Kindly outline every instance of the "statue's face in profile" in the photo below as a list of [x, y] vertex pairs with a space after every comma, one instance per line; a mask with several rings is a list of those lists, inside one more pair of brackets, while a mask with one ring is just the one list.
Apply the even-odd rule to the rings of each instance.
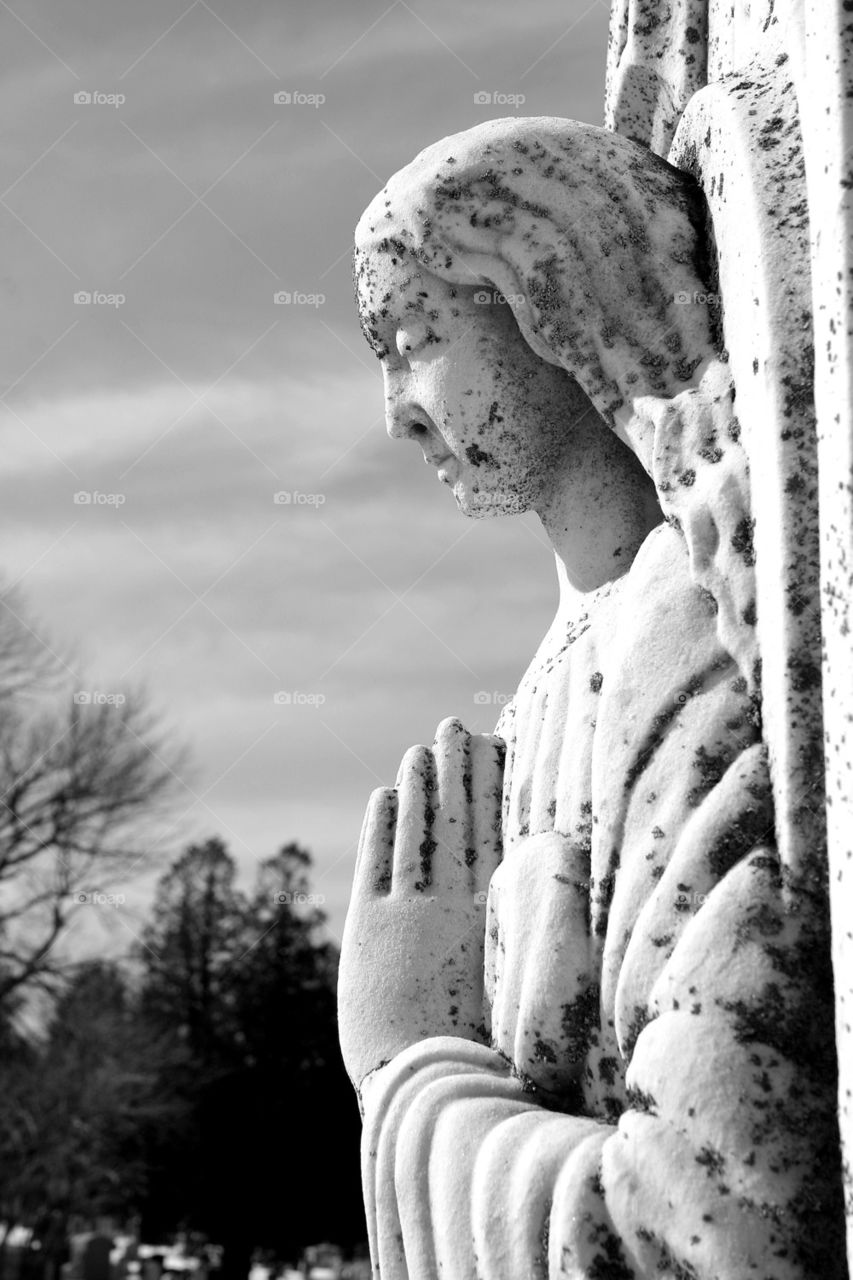
[[565, 474], [580, 433], [573, 429], [581, 420], [598, 418], [585, 394], [565, 371], [540, 359], [525, 343], [508, 304], [490, 289], [453, 286], [420, 269], [414, 260], [383, 251], [361, 252], [357, 261], [357, 288], [362, 327], [369, 342], [381, 360], [385, 385], [387, 431], [392, 438], [413, 440], [421, 446], [425, 458], [452, 489], [458, 505], [467, 515], [511, 514], [539, 508], [547, 499], [555, 474]]

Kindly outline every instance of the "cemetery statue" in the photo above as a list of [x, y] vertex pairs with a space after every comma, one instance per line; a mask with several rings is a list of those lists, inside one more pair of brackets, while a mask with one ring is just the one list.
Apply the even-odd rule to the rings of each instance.
[[[374, 1272], [385, 1280], [525, 1280], [529, 1277], [823, 1280], [846, 1278], [820, 708], [820, 651], [812, 409], [797, 383], [771, 402], [766, 387], [787, 383], [774, 359], [799, 359], [791, 301], [746, 301], [761, 313], [763, 347], [738, 290], [749, 290], [749, 268], [738, 266], [731, 220], [699, 151], [732, 145], [723, 110], [693, 100], [671, 153], [672, 128], [656, 151], [640, 136], [551, 117], [492, 120], [430, 146], [394, 176], [364, 212], [356, 231], [355, 280], [362, 331], [383, 367], [388, 435], [418, 444], [467, 517], [537, 513], [554, 549], [560, 594], [556, 616], [492, 735], [472, 733], [455, 717], [440, 722], [433, 744], [405, 752], [395, 786], [372, 793], [364, 820], [342, 952], [339, 999], [342, 1052], [363, 1113], [362, 1173]], [[803, 231], [777, 192], [773, 211], [788, 236]], [[512, 564], [494, 617], [512, 606]], [[784, 271], [803, 267], [793, 250]]]

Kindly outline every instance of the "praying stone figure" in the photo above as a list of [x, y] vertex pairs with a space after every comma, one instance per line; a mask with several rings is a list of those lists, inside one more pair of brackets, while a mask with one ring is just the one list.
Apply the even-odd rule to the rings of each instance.
[[[342, 1052], [363, 1113], [362, 1173], [374, 1274], [386, 1280], [628, 1280], [839, 1280], [847, 1276], [822, 772], [817, 532], [801, 514], [814, 499], [813, 409], [785, 362], [799, 357], [786, 324], [801, 321], [803, 215], [796, 212], [799, 135], [785, 132], [790, 190], [772, 194], [781, 240], [800, 247], [777, 267], [785, 296], [767, 301], [737, 258], [720, 178], [711, 197], [700, 148], [733, 146], [729, 112], [753, 129], [753, 97], [771, 92], [757, 79], [707, 103], [698, 93], [673, 143], [675, 107], [653, 117], [678, 166], [625, 133], [550, 117], [494, 120], [430, 146], [390, 180], [364, 213], [356, 231], [355, 276], [362, 331], [383, 366], [388, 434], [418, 444], [468, 517], [537, 512], [554, 549], [561, 596], [557, 614], [492, 735], [471, 734], [457, 718], [441, 721], [432, 747], [414, 746], [403, 757], [395, 787], [373, 792], [365, 816], [342, 952], [339, 998]], [[750, 312], [734, 346], [739, 277], [770, 338], [757, 340]], [[791, 394], [763, 400], [750, 377]]]

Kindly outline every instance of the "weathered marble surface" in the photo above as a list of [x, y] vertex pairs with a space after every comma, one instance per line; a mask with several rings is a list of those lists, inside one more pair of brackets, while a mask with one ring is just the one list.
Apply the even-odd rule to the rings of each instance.
[[[536, 509], [554, 545], [563, 595], [556, 619], [492, 739], [471, 738], [457, 721], [440, 726], [435, 748], [408, 755], [397, 787], [373, 799], [366, 823], [342, 969], [342, 1044], [365, 1111], [364, 1180], [375, 1264], [395, 1276], [844, 1276], [835, 1074], [849, 1171], [851, 1040], [851, 730], [853, 694], [849, 617], [853, 542], [849, 316], [851, 41], [847, 5], [759, 0], [614, 0], [605, 107], [610, 136], [558, 121], [502, 121], [427, 149], [373, 204], [358, 228], [360, 302], [367, 338], [384, 360], [390, 434], [419, 441], [468, 515]], [[510, 304], [475, 310], [470, 291], [485, 285]], [[472, 760], [490, 760], [489, 785], [472, 787]], [[501, 742], [507, 743], [500, 813], [496, 797]], [[840, 1064], [832, 1042], [832, 953]], [[651, 159], [667, 157], [697, 185]]]
[[853, 918], [853, 772], [850, 765], [853, 740], [853, 661], [851, 657], [853, 586], [853, 369], [851, 365], [851, 286], [853, 282], [853, 61], [849, 5], [840, 2], [805, 5], [805, 59], [798, 80], [802, 132], [804, 137], [810, 225], [819, 479], [824, 711], [827, 816], [840, 1103], [848, 1232], [848, 1261], [853, 1267], [853, 934], [850, 923]]
[[[502, 771], [497, 739], [471, 737], [455, 720], [439, 726], [435, 747], [406, 755], [396, 788], [374, 793], [365, 821], [340, 974], [342, 1047], [365, 1113], [364, 1178], [374, 1264], [385, 1276], [603, 1276], [832, 1277], [844, 1274], [828, 930], [819, 818], [811, 832], [796, 786], [814, 767], [815, 687], [786, 660], [761, 672], [768, 637], [781, 626], [783, 654], [813, 657], [814, 625], [787, 598], [764, 604], [774, 573], [815, 591], [815, 542], [796, 495], [814, 488], [808, 401], [796, 393], [803, 223], [779, 179], [771, 207], [757, 199], [751, 221], [783, 236], [774, 285], [750, 256], [754, 241], [720, 255], [721, 306], [708, 242], [729, 217], [722, 180], [751, 195], [749, 87], [700, 92], [683, 119], [675, 145], [706, 191], [628, 139], [563, 120], [496, 121], [427, 149], [374, 200], [357, 229], [356, 275], [364, 333], [384, 365], [389, 434], [419, 443], [468, 515], [537, 510], [554, 545], [563, 595], [556, 619], [496, 732], [508, 749]], [[773, 130], [796, 188], [796, 138], [784, 117]], [[767, 458], [776, 487], [759, 495], [755, 464]], [[784, 707], [767, 718], [767, 674]], [[479, 302], [482, 289], [500, 291], [506, 302]]]
[[610, 128], [666, 157], [681, 116], [694, 95], [708, 84], [734, 73], [742, 75], [751, 68], [773, 68], [781, 54], [799, 71], [805, 59], [805, 6], [802, 0], [792, 0], [783, 7], [774, 0], [618, 0], [612, 0], [605, 94], [605, 124]]
[[790, 62], [785, 55], [771, 74], [754, 68], [749, 77], [727, 76], [695, 95], [681, 120], [670, 158], [697, 177], [706, 196], [716, 252], [716, 286], [725, 302], [721, 331], [737, 393], [737, 410], [742, 442], [755, 478], [751, 500], [756, 577], [758, 647], [762, 662], [762, 714], [774, 785], [780, 858], [790, 874], [822, 893], [826, 880], [822, 723], [819, 531], [817, 517], [817, 443], [812, 385], [814, 358], [803, 150]]
[[[778, 688], [782, 664], [814, 657], [816, 646], [807, 647], [810, 614], [812, 632], [819, 617], [823, 651], [821, 683], [813, 686], [799, 718], [780, 716], [770, 738], [778, 756], [773, 778], [779, 804], [809, 796], [815, 823], [826, 813], [828, 878], [831, 902], [841, 1125], [848, 1221], [848, 1257], [853, 1268], [853, 1026], [853, 945], [849, 922], [853, 909], [849, 861], [853, 854], [853, 792], [850, 757], [853, 716], [853, 660], [849, 612], [853, 598], [853, 382], [851, 378], [850, 251], [853, 234], [851, 147], [853, 136], [853, 27], [845, 0], [714, 0], [668, 6], [613, 0], [606, 97], [608, 124], [666, 155], [669, 139], [656, 125], [676, 98], [687, 109], [671, 159], [696, 172], [684, 144], [686, 119], [695, 113], [689, 95], [702, 87], [701, 56], [692, 64], [684, 54], [686, 29], [706, 32], [705, 74], [709, 82], [721, 82], [716, 104], [702, 104], [701, 111], [719, 111], [720, 139], [732, 128], [741, 176], [739, 201], [734, 201], [725, 142], [721, 146], [732, 213], [728, 221], [715, 218], [716, 247], [753, 277], [752, 289], [728, 290], [734, 307], [751, 292], [762, 299], [758, 326], [741, 314], [730, 326], [739, 339], [731, 344], [734, 364], [743, 325], [772, 353], [776, 340], [789, 349], [781, 366], [766, 365], [759, 375], [770, 398], [778, 398], [786, 360], [803, 390], [799, 402], [808, 406], [813, 392], [817, 421], [816, 436], [807, 435], [809, 484], [797, 494], [798, 518], [809, 522], [808, 543], [819, 527], [820, 599], [815, 598], [813, 574], [806, 578], [800, 635], [787, 621], [786, 642], [776, 650]], [[822, 701], [825, 769], [815, 764], [809, 786], [797, 787], [797, 736], [820, 738], [815, 710]], [[752, 94], [769, 83], [784, 100], [773, 110], [768, 101], [736, 104], [738, 85]], [[802, 869], [809, 856], [808, 840], [794, 826], [785, 861]], [[789, 317], [785, 315], [786, 290], [775, 285], [774, 271], [793, 281]], [[639, 82], [654, 85], [650, 107], [630, 88]], [[781, 195], [788, 219], [774, 218], [773, 197]], [[794, 229], [810, 243], [807, 257], [795, 242]], [[710, 175], [718, 162], [706, 153], [703, 166]], [[822, 858], [821, 843], [812, 841], [811, 858]], [[702, 185], [714, 206], [713, 178]], [[696, 145], [702, 131], [688, 127]], [[787, 709], [786, 698], [778, 696], [775, 705]], [[773, 701], [765, 681], [765, 706]]]

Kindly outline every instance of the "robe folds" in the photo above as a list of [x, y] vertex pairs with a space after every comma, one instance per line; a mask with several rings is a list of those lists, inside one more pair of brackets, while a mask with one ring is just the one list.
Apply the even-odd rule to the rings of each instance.
[[819, 895], [787, 895], [775, 848], [772, 796], [756, 700], [717, 637], [714, 602], [694, 581], [680, 532], [665, 524], [651, 532], [626, 575], [587, 598], [572, 621], [558, 616], [496, 730], [506, 741], [502, 862], [491, 881], [486, 922], [485, 991], [489, 1046], [445, 1035], [416, 1043], [366, 1079], [363, 1086], [363, 1180], [374, 1270], [384, 1280], [660, 1279], [825, 1280], [846, 1276], [836, 1122], [832, 1000], [826, 907]]

